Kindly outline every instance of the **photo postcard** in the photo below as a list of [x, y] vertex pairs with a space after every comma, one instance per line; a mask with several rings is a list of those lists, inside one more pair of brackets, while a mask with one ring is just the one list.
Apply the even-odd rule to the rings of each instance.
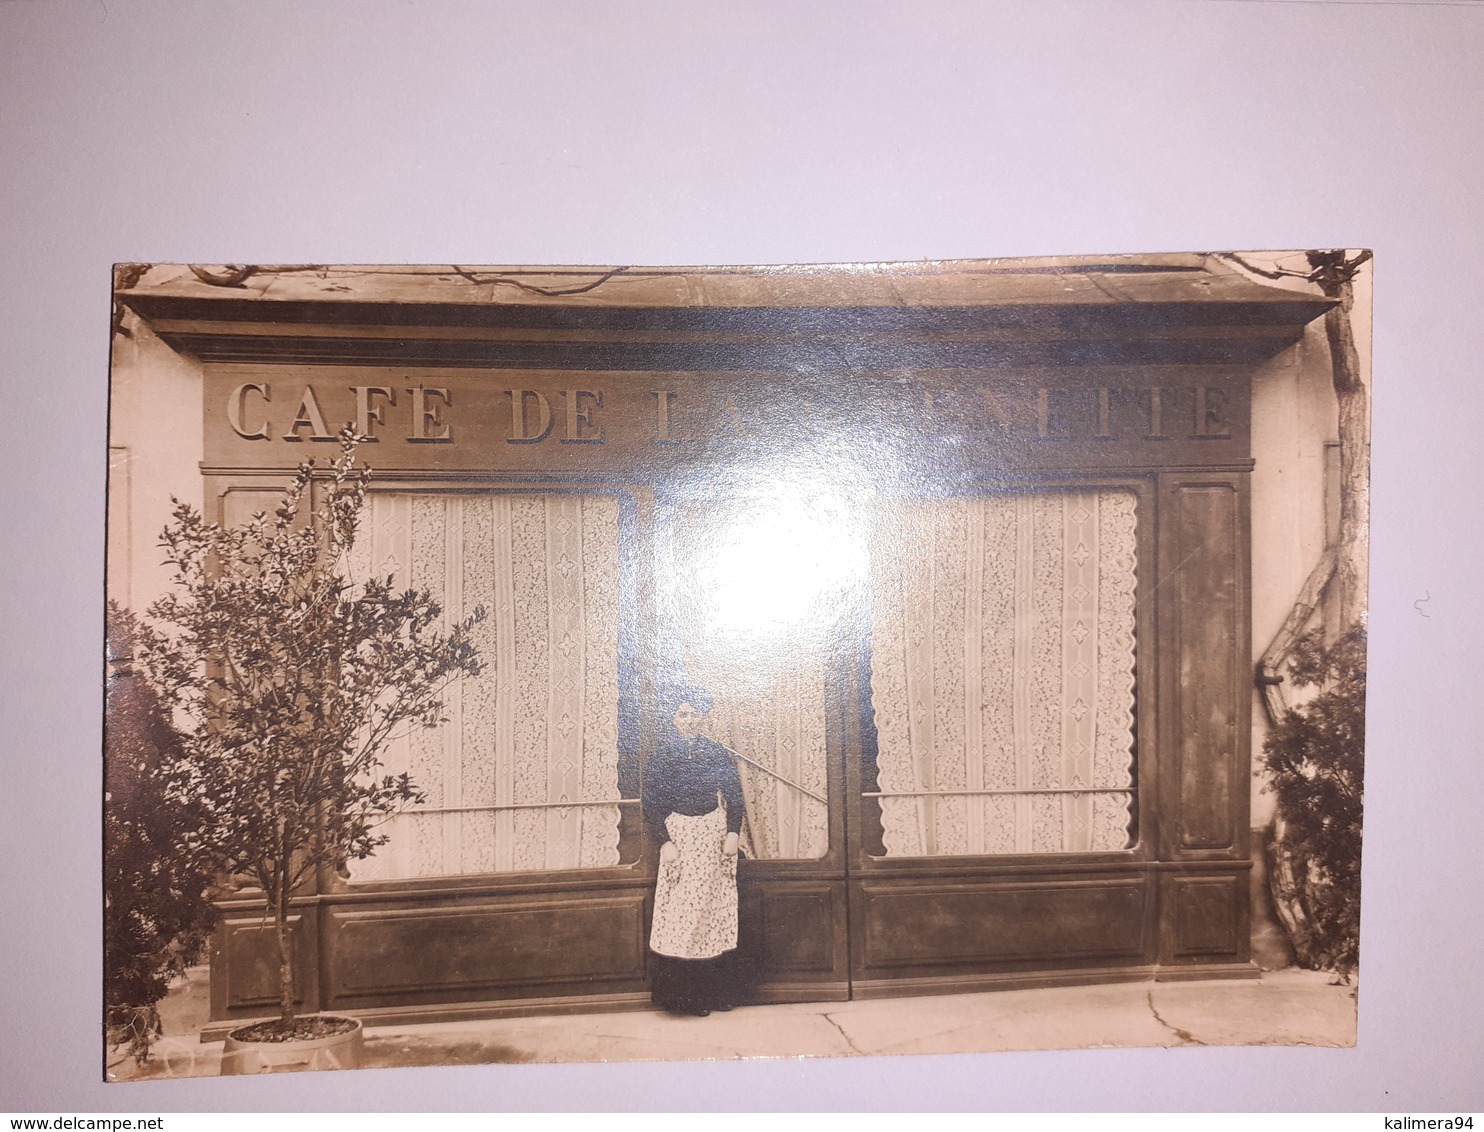
[[899, 1054], [1127, 1046], [1355, 1043], [1364, 719], [1369, 422], [1370, 253], [1340, 249], [769, 267], [124, 264], [115, 268], [109, 442], [105, 779], [105, 1076], [110, 1080], [406, 1065]]

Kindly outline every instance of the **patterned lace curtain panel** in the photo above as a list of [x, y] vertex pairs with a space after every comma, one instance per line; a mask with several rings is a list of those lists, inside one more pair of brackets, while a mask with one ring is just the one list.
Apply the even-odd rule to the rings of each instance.
[[785, 640], [762, 643], [745, 635], [735, 638], [719, 627], [707, 607], [718, 598], [706, 589], [704, 559], [714, 552], [714, 501], [680, 503], [673, 516], [666, 572], [675, 588], [669, 596], [669, 608], [679, 611], [675, 633], [688, 679], [712, 693], [714, 704], [705, 728], [707, 736], [773, 771], [773, 776], [740, 760], [738, 764], [747, 811], [742, 848], [752, 859], [819, 859], [828, 850], [828, 812], [826, 804], [795, 787], [801, 787], [823, 799], [827, 794], [825, 723], [825, 676], [821, 645], [804, 626]]
[[691, 660], [689, 670], [695, 679], [713, 693], [714, 705], [705, 730], [709, 737], [774, 771], [777, 777], [738, 761], [747, 812], [743, 848], [753, 859], [819, 859], [828, 849], [828, 813], [826, 804], [796, 788], [795, 783], [821, 798], [827, 795], [823, 666], [811, 658], [762, 658], [755, 651], [727, 656], [719, 650]]
[[399, 585], [431, 590], [451, 621], [482, 605], [488, 614], [474, 634], [486, 670], [479, 677], [450, 684], [444, 698], [445, 723], [433, 730], [416, 727], [389, 750], [386, 773], [407, 772], [428, 797], [424, 806], [395, 817], [385, 828], [392, 840], [366, 861], [351, 863], [355, 881], [617, 865], [619, 861], [618, 744], [619, 507], [612, 497], [589, 495], [457, 495], [380, 493], [370, 496], [370, 514], [354, 552], [350, 576], [394, 575]]
[[1133, 793], [1135, 554], [1135, 497], [1129, 491], [1030, 492], [898, 505], [878, 525], [873, 570], [872, 700], [878, 737], [879, 791], [886, 856], [1051, 853], [1126, 849]]

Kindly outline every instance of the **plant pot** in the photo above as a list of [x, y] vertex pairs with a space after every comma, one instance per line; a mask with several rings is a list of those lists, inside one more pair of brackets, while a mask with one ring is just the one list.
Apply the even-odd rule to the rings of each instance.
[[[362, 1064], [364, 1044], [363, 1028], [359, 1019], [347, 1018], [355, 1027], [343, 1033], [319, 1038], [282, 1041], [256, 1041], [239, 1039], [233, 1031], [226, 1037], [220, 1075], [241, 1075], [263, 1073], [356, 1068]], [[324, 1015], [328, 1019], [340, 1016]]]

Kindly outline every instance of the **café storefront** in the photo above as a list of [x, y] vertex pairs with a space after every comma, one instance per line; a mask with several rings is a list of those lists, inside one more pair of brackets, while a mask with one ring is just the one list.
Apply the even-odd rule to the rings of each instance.
[[[992, 264], [928, 264], [876, 269], [364, 270], [349, 283], [306, 271], [220, 284], [190, 276], [123, 291], [121, 298], [169, 348], [200, 365], [206, 513], [230, 524], [268, 507], [301, 459], [333, 454], [337, 429], [353, 423], [373, 474], [371, 503], [351, 570], [433, 590], [451, 618], [479, 608], [484, 673], [448, 688], [442, 726], [399, 739], [386, 762], [416, 779], [428, 801], [389, 823], [390, 842], [344, 876], [326, 872], [296, 902], [292, 923], [303, 1007], [406, 1020], [643, 1006], [655, 856], [638, 805], [663, 686], [682, 679], [712, 692], [711, 735], [738, 753], [746, 800], [741, 924], [755, 1002], [822, 1000], [1064, 983], [1255, 974], [1249, 962], [1252, 375], [1325, 310], [1324, 299], [1260, 285], [1201, 256], [997, 268]], [[214, 1020], [267, 1014], [275, 998], [271, 933], [250, 893], [229, 904], [211, 956]]]

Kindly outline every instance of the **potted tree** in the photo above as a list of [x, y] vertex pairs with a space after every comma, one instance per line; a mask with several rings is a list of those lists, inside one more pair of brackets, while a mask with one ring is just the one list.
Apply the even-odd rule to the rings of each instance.
[[222, 875], [259, 889], [276, 937], [280, 1017], [230, 1034], [222, 1072], [251, 1072], [276, 1067], [344, 1067], [357, 1062], [361, 1039], [358, 1019], [297, 1015], [289, 909], [296, 890], [323, 869], [344, 873], [349, 861], [366, 858], [388, 839], [378, 828], [391, 815], [423, 798], [409, 776], [382, 774], [386, 746], [403, 728], [439, 724], [442, 688], [457, 675], [477, 675], [482, 667], [469, 632], [484, 611], [445, 627], [440, 607], [427, 592], [397, 589], [391, 576], [351, 583], [346, 556], [358, 536], [370, 471], [356, 466], [357, 436], [345, 430], [339, 456], [322, 472], [311, 459], [300, 467], [277, 509], [236, 528], [207, 523], [195, 509], [178, 502], [161, 541], [174, 574], [174, 588], [150, 607], [151, 622], [140, 631], [138, 657], [153, 686], [181, 723], [175, 788], [181, 811], [198, 815], [184, 850], [211, 862]]

